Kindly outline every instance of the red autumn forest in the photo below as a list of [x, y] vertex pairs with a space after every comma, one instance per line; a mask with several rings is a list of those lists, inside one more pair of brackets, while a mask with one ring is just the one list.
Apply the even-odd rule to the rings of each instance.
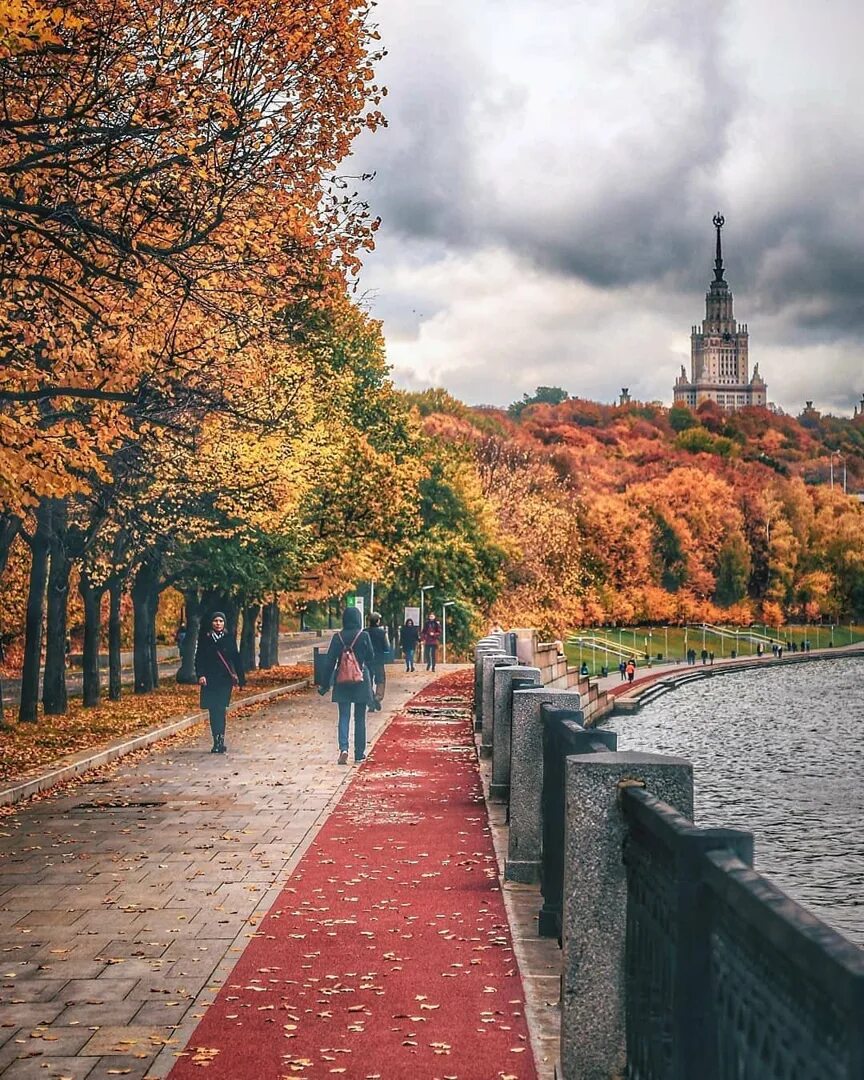
[[483, 495], [493, 509], [500, 540], [506, 550], [504, 582], [491, 610], [505, 624], [538, 626], [561, 633], [578, 626], [607, 623], [716, 621], [725, 622], [861, 619], [864, 614], [864, 505], [851, 494], [864, 489], [864, 416], [841, 420], [809, 410], [796, 419], [756, 407], [729, 414], [707, 402], [694, 415], [687, 408], [634, 403], [613, 407], [575, 398], [502, 410], [469, 409], [437, 391], [414, 398], [425, 414], [425, 431], [470, 449]]

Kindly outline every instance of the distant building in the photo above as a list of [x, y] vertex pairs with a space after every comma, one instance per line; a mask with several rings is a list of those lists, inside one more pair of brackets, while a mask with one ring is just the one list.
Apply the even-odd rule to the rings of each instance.
[[749, 406], [767, 406], [766, 385], [755, 364], [752, 378], [748, 378], [748, 330], [746, 324], [737, 325], [733, 313], [733, 296], [724, 277], [720, 232], [726, 220], [718, 212], [713, 220], [716, 230], [716, 252], [714, 276], [706, 296], [706, 315], [701, 327], [693, 325], [691, 336], [691, 371], [689, 380], [683, 365], [674, 386], [674, 403], [694, 408], [707, 399], [728, 410]]
[[862, 394], [860, 405], [854, 406], [853, 419], [864, 418], [864, 394]]
[[619, 406], [623, 406], [631, 402], [631, 396], [628, 388], [621, 388], [621, 392], [619, 398]]

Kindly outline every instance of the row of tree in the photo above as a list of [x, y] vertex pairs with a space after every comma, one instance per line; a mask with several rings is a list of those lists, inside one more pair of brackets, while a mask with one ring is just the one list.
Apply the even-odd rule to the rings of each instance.
[[75, 0], [61, 9], [6, 5], [0, 15], [0, 559], [6, 638], [23, 637], [20, 720], [36, 720], [44, 643], [43, 709], [53, 715], [67, 710], [65, 657], [71, 589], [77, 591], [83, 612], [84, 703], [95, 706], [101, 695], [99, 656], [107, 618], [110, 697], [120, 696], [121, 611], [130, 597], [133, 610], [135, 691], [147, 692], [157, 683], [156, 619], [160, 596], [169, 585], [183, 591], [188, 626], [180, 678], [191, 679], [197, 620], [216, 605], [240, 620], [248, 660], [259, 615], [263, 623], [261, 664], [274, 663], [280, 604], [344, 593], [360, 577], [392, 575], [391, 607], [433, 556], [416, 553], [439, 530], [430, 502], [459, 479], [457, 466], [430, 445], [388, 379], [380, 330], [350, 298], [350, 285], [377, 224], [336, 170], [361, 126], [376, 127], [383, 93], [373, 75], [379, 40], [365, 0], [307, 0], [275, 5], [271, 2]]

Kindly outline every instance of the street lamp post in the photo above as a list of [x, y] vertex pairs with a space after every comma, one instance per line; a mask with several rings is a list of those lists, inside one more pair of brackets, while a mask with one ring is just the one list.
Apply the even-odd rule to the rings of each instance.
[[830, 486], [833, 491], [834, 484], [834, 477], [833, 460], [836, 455], [843, 463], [843, 491], [845, 495], [847, 492], [847, 482], [846, 457], [838, 451], [831, 451], [830, 456]]
[[436, 587], [435, 585], [427, 585], [423, 586], [420, 586], [420, 617], [421, 631], [425, 624], [424, 615], [424, 598], [425, 592]]
[[447, 626], [446, 611], [447, 607], [457, 603], [454, 601], [442, 602], [442, 661], [445, 665], [447, 661]]

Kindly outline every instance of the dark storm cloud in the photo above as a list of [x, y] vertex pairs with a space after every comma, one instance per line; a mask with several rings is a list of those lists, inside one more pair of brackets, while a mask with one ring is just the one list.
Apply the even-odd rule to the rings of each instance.
[[[482, 364], [493, 365], [501, 350], [485, 298], [476, 315], [493, 328], [489, 345], [473, 337], [465, 290], [480, 287], [467, 268], [488, 251], [505, 252], [513, 262], [508, 273], [496, 262], [501, 308], [519, 309], [520, 274], [540, 274], [571, 320], [572, 348], [563, 349], [555, 310], [547, 310], [523, 378], [552, 364], [596, 379], [589, 358], [608, 356], [613, 310], [590, 332], [590, 307], [579, 308], [586, 295], [618, 306], [621, 318], [653, 325], [652, 353], [641, 350], [655, 377], [644, 381], [644, 396], [669, 397], [669, 377], [686, 356], [688, 326], [698, 319], [714, 256], [713, 212], [725, 212], [724, 250], [738, 317], [748, 322], [765, 356], [782, 357], [784, 382], [796, 396], [813, 379], [813, 348], [836, 342], [842, 349], [819, 356], [834, 369], [821, 380], [827, 398], [855, 399], [864, 375], [857, 350], [864, 336], [861, 296], [864, 283], [864, 222], [860, 163], [864, 150], [860, 103], [864, 90], [856, 44], [864, 19], [852, 0], [829, 0], [819, 8], [783, 5], [781, 20], [774, 0], [733, 0], [722, 6], [700, 0], [606, 0], [542, 0], [529, 8], [512, 0], [477, 0], [473, 3], [381, 0], [379, 21], [390, 55], [381, 76], [388, 85], [389, 130], [362, 141], [357, 152], [364, 170], [378, 173], [368, 195], [383, 223], [381, 252], [368, 261], [388, 333], [424, 344], [433, 336], [465, 370], [458, 378], [473, 389], [483, 383]], [[620, 382], [638, 383], [622, 338]]]

